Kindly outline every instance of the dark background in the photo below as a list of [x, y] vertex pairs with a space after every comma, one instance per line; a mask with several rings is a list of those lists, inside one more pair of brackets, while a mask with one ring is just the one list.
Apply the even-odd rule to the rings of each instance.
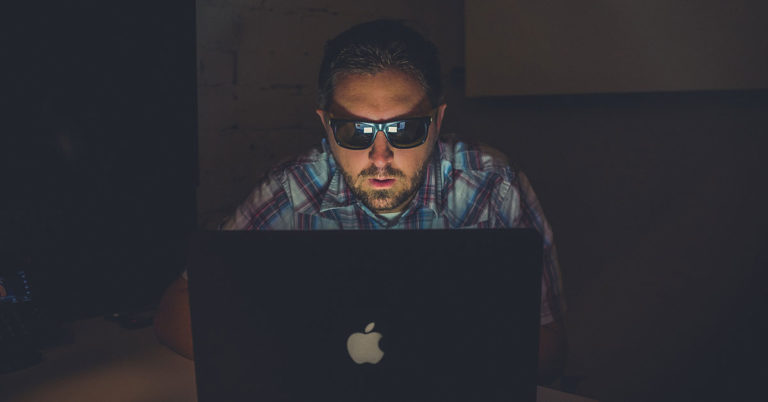
[[[527, 172], [556, 231], [569, 309], [569, 374], [582, 384], [580, 392], [606, 400], [756, 400], [764, 394], [767, 326], [766, 293], [766, 164], [763, 159], [768, 131], [768, 91], [708, 91], [681, 93], [607, 94], [470, 99], [463, 97], [461, 67], [444, 66], [450, 74], [447, 130], [474, 134], [505, 152]], [[25, 268], [32, 278], [38, 302], [56, 318], [72, 319], [126, 310], [152, 308], [166, 285], [183, 269], [187, 233], [196, 227], [196, 135], [195, 18], [193, 2], [154, 5], [84, 3], [66, 4], [14, 5], [3, 14], [8, 72], [2, 102], [6, 117], [3, 136], [2, 271]], [[433, 10], [452, 17], [456, 10]]]
[[5, 182], [2, 209], [2, 270], [26, 269], [32, 281], [34, 296], [55, 317], [72, 318], [145, 308], [156, 303], [163, 288], [182, 270], [186, 234], [195, 227], [196, 138], [194, 2], [152, 6], [121, 2], [47, 2], [6, 8], [4, 29], [10, 46], [3, 64], [11, 67], [5, 91], [8, 103], [2, 148]]

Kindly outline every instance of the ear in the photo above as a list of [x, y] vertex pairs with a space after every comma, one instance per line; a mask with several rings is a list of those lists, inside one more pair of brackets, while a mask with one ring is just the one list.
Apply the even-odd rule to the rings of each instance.
[[320, 119], [321, 123], [326, 130], [327, 132], [326, 117], [326, 113], [324, 110], [320, 109], [316, 109], [315, 113], [317, 114]]
[[317, 114], [321, 122], [321, 124], [324, 130], [323, 129], [324, 137], [330, 142], [328, 143], [332, 143], [332, 139], [330, 131], [330, 128], [327, 123], [327, 112], [324, 110], [320, 109], [316, 109], [315, 113]]
[[436, 119], [437, 129], [438, 135], [442, 126], [442, 123], [445, 111], [448, 105], [444, 103], [439, 106], [438, 107]]

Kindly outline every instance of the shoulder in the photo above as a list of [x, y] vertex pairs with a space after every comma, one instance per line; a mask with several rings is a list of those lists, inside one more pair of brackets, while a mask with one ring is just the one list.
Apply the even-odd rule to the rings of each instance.
[[247, 198], [225, 222], [221, 229], [237, 230], [290, 229], [293, 224], [293, 213], [298, 209], [306, 208], [318, 204], [326, 188], [332, 174], [333, 164], [330, 154], [322, 147], [316, 147], [302, 154], [280, 162], [266, 173]]
[[503, 210], [515, 209], [519, 200], [517, 188], [520, 173], [503, 152], [485, 144], [458, 140], [454, 137], [449, 136], [439, 141], [442, 179], [442, 196], [445, 212], [454, 227], [465, 227], [484, 223], [493, 227], [506, 224], [497, 219]]
[[329, 175], [332, 162], [330, 154], [323, 146], [316, 146], [297, 156], [286, 158], [277, 163], [267, 174], [266, 180], [273, 180], [279, 182], [284, 185], [292, 181], [305, 179], [304, 175], [308, 174], [315, 176]]
[[459, 140], [454, 134], [448, 134], [441, 138], [438, 144], [440, 151], [440, 156], [441, 162], [444, 166], [444, 171], [447, 167], [456, 174], [466, 174], [476, 176], [480, 176], [497, 175], [506, 180], [510, 180], [518, 173], [518, 169], [510, 162], [508, 157], [503, 152], [484, 143]]

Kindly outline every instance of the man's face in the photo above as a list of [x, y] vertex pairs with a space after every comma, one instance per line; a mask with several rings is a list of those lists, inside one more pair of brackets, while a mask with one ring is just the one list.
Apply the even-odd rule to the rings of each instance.
[[429, 128], [429, 134], [424, 144], [411, 149], [397, 149], [389, 144], [383, 132], [378, 132], [371, 148], [360, 150], [352, 150], [341, 147], [337, 144], [327, 123], [327, 118], [358, 120], [370, 122], [384, 122], [405, 118], [429, 116], [432, 109], [425, 92], [416, 80], [398, 70], [385, 70], [374, 75], [366, 74], [345, 75], [337, 80], [333, 97], [327, 111], [317, 110], [326, 132], [333, 155], [353, 193], [369, 208], [378, 213], [401, 212], [414, 197], [423, 181], [423, 176], [427, 162], [437, 139], [446, 105], [440, 105]]

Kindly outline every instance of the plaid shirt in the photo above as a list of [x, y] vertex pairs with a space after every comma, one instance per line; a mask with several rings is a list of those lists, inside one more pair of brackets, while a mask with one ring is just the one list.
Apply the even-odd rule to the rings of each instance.
[[560, 273], [551, 229], [545, 218], [539, 203], [525, 175], [509, 166], [504, 155], [490, 148], [455, 141], [447, 142], [439, 141], [430, 163], [426, 166], [425, 181], [412, 202], [399, 218], [391, 221], [375, 213], [362, 204], [351, 192], [333, 158], [327, 143], [323, 138], [322, 149], [315, 149], [302, 157], [273, 169], [240, 207], [221, 226], [221, 230], [339, 230], [409, 229], [528, 228], [535, 228], [542, 234], [544, 241], [544, 260], [542, 284], [541, 325], [562, 319], [563, 307]]

